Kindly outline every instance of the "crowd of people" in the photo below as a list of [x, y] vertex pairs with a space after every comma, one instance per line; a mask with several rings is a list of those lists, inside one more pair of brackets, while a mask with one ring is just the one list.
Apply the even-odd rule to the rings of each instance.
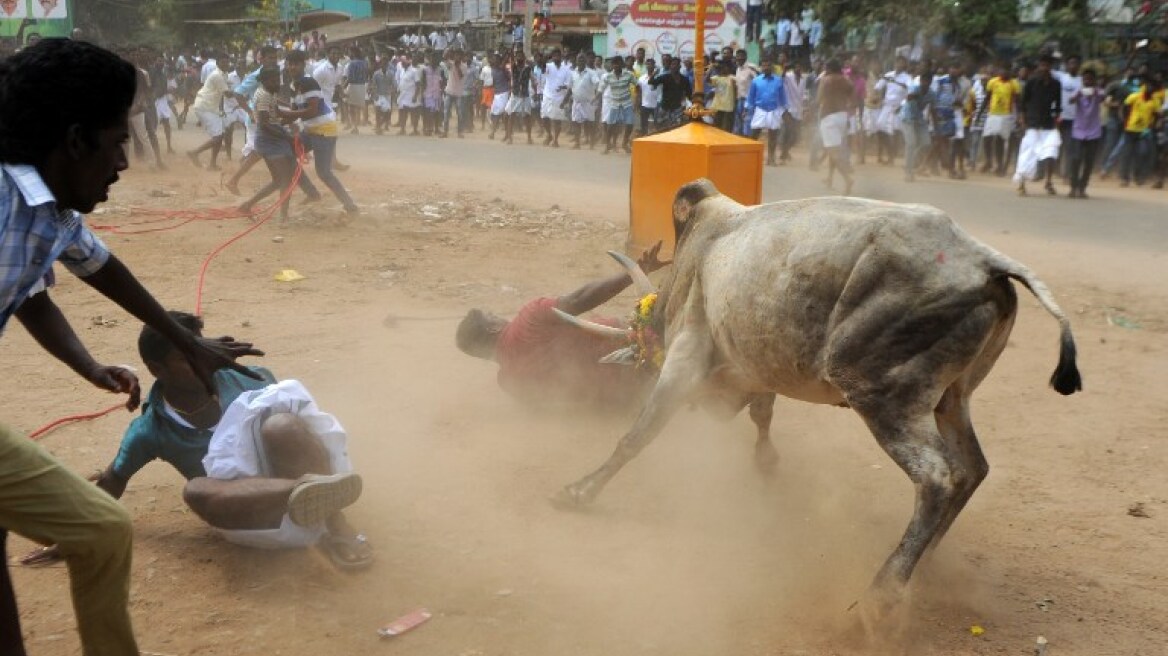
[[[694, 98], [698, 68], [692, 58], [647, 57], [645, 51], [607, 58], [592, 52], [536, 48], [529, 58], [519, 46], [478, 53], [466, 50], [464, 33], [451, 27], [405, 31], [393, 46], [337, 47], [315, 33], [298, 40], [273, 38], [259, 46], [232, 54], [210, 51], [169, 55], [141, 51], [122, 53], [139, 66], [142, 91], [134, 103], [134, 149], [144, 157], [149, 146], [156, 166], [164, 166], [158, 131], [171, 154], [171, 131], [194, 119], [207, 134], [207, 141], [187, 155], [199, 166], [207, 152], [211, 171], [238, 149], [244, 163], [224, 184], [237, 195], [242, 178], [262, 158], [273, 180], [243, 205], [246, 210], [290, 180], [294, 167], [293, 136], [314, 156], [317, 175], [350, 212], [357, 207], [334, 172], [346, 169], [336, 158], [337, 137], [342, 131], [444, 138], [481, 132], [508, 145], [518, 139], [558, 148], [565, 136], [573, 149], [631, 152], [631, 138], [671, 128], [691, 120], [694, 100], [701, 100], [707, 112], [700, 119], [731, 133], [766, 141], [767, 165], [791, 164], [793, 147], [805, 146], [810, 168], [828, 167], [827, 185], [839, 171], [849, 192], [856, 164], [902, 162], [906, 182], [921, 176], [947, 176], [958, 181], [973, 173], [1012, 177], [1020, 194], [1029, 180], [1043, 178], [1045, 191], [1055, 194], [1054, 175], [1068, 184], [1071, 197], [1084, 198], [1092, 173], [1120, 178], [1120, 184], [1163, 186], [1168, 150], [1163, 73], [1141, 66], [1113, 74], [1069, 56], [1057, 60], [1044, 54], [1028, 61], [986, 63], [913, 61], [902, 55], [887, 63], [861, 53], [841, 53], [835, 58], [812, 58], [814, 50], [800, 45], [766, 46], [757, 64], [741, 49], [723, 48], [703, 56], [703, 97]], [[311, 180], [300, 178], [310, 201], [321, 197]], [[274, 69], [265, 85], [259, 79], [264, 68]]]

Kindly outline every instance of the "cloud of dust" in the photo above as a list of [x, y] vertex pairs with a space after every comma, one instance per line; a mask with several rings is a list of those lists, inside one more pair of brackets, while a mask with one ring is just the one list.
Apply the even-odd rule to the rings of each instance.
[[[614, 479], [592, 507], [579, 513], [555, 509], [548, 501], [560, 488], [590, 472], [607, 458], [636, 415], [625, 411], [605, 416], [529, 412], [505, 396], [495, 383], [496, 365], [464, 356], [453, 347], [451, 336], [433, 326], [403, 325], [373, 342], [373, 351], [355, 356], [344, 385], [379, 376], [388, 361], [394, 370], [359, 396], [345, 399], [340, 417], [354, 436], [353, 461], [365, 476], [367, 493], [353, 513], [389, 561], [396, 590], [456, 611], [507, 653], [632, 654], [784, 653], [788, 649], [841, 648], [840, 634], [857, 616], [847, 608], [860, 597], [900, 536], [912, 509], [912, 488], [851, 412], [779, 399], [771, 434], [782, 459], [773, 479], [768, 481], [753, 465], [755, 430], [745, 413], [727, 423], [699, 411], [682, 410], [649, 447]], [[950, 559], [936, 558], [926, 568], [947, 567]], [[934, 577], [943, 588], [953, 581]]]

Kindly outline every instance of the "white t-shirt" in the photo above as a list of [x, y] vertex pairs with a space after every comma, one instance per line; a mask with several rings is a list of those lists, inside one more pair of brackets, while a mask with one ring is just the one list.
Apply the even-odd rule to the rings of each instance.
[[493, 85], [493, 72], [490, 66], [486, 65], [479, 71], [479, 79], [482, 84], [483, 88], [492, 87]]
[[637, 83], [640, 90], [641, 102], [641, 106], [647, 108], [656, 109], [659, 105], [661, 93], [661, 89], [660, 85], [655, 87], [650, 84], [650, 76], [646, 74], [640, 77]]
[[884, 76], [876, 85], [875, 89], [884, 91], [884, 99], [883, 103], [886, 107], [895, 108], [899, 108], [908, 94], [908, 88], [911, 84], [913, 78], [906, 72], [896, 73], [895, 71], [891, 71]]
[[331, 104], [333, 100], [336, 88], [339, 84], [343, 76], [343, 69], [338, 65], [334, 65], [326, 59], [319, 62], [313, 71], [312, 76], [317, 82], [321, 88], [322, 93], [326, 101]]
[[230, 89], [226, 76], [221, 70], [217, 69], [210, 73], [197, 95], [193, 107], [197, 112], [210, 112], [219, 113], [224, 94]]
[[421, 75], [420, 71], [417, 67], [411, 66], [407, 68], [399, 66], [397, 77], [397, 81], [399, 97], [412, 101], [417, 91], [417, 86], [420, 80]]
[[1061, 119], [1071, 121], [1075, 120], [1077, 113], [1077, 108], [1070, 100], [1073, 95], [1082, 89], [1082, 80], [1081, 76], [1073, 76], [1064, 71], [1054, 71], [1053, 76], [1060, 82], [1061, 88], [1061, 100], [1062, 108]]

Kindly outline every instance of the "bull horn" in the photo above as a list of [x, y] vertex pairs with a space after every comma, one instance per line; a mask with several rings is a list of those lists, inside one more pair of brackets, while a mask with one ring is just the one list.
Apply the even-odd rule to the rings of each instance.
[[627, 270], [640, 296], [644, 296], [656, 293], [656, 288], [651, 281], [648, 276], [635, 261], [622, 253], [614, 251], [608, 251], [608, 254], [612, 257]]
[[565, 312], [556, 307], [552, 310], [563, 320], [575, 326], [594, 334], [610, 338], [628, 338], [630, 330], [608, 326], [585, 320]]

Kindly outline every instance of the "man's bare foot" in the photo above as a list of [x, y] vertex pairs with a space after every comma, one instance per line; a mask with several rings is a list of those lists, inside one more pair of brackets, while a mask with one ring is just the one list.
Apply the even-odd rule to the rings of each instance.
[[231, 193], [236, 196], [240, 196], [241, 192], [238, 186], [238, 182], [235, 178], [225, 181], [223, 186]]
[[200, 168], [202, 167], [199, 161], [198, 156], [195, 152], [189, 150], [186, 154], [195, 167]]

